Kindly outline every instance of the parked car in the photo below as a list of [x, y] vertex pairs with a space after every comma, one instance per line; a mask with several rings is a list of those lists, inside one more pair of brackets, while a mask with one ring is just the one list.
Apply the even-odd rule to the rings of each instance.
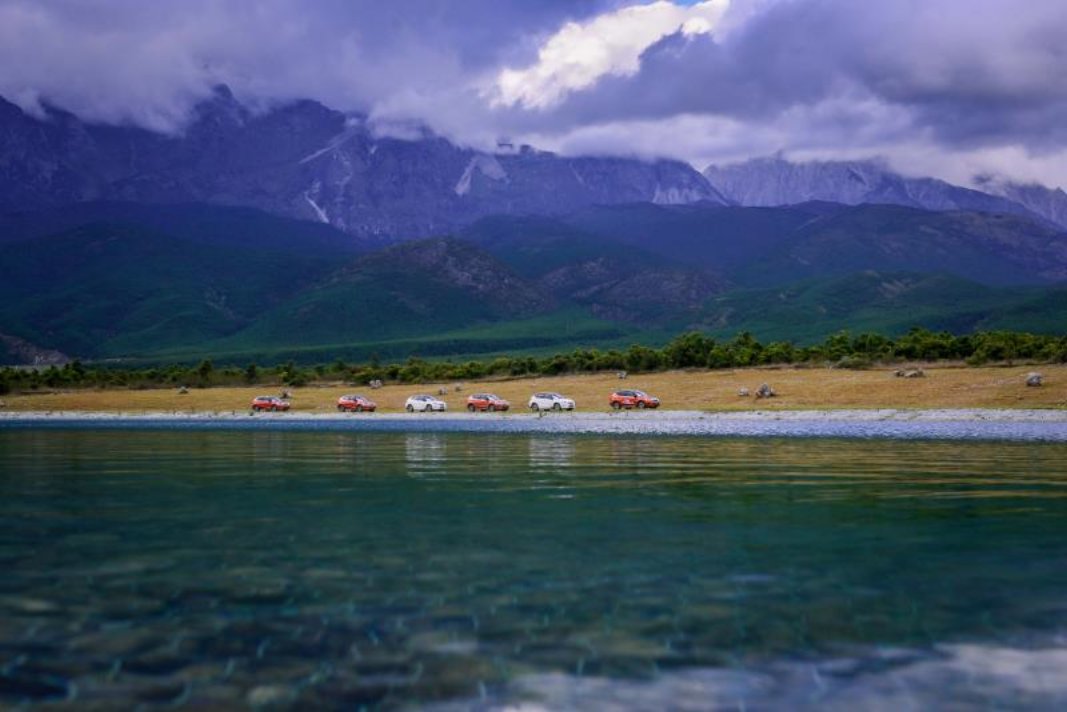
[[447, 404], [443, 401], [433, 396], [425, 394], [420, 394], [408, 398], [405, 405], [406, 412], [427, 412], [436, 411], [443, 412], [447, 410]]
[[544, 410], [553, 410], [557, 411], [566, 410], [575, 410], [576, 405], [574, 400], [567, 398], [560, 394], [555, 392], [540, 392], [531, 396], [529, 400], [529, 407], [532, 411], [536, 412]]
[[610, 397], [609, 402], [610, 406], [616, 410], [624, 408], [636, 408], [640, 409], [649, 408], [658, 408], [660, 404], [659, 399], [639, 390], [616, 390]]
[[281, 411], [289, 411], [291, 406], [289, 401], [275, 396], [256, 396], [251, 403], [251, 410], [255, 412], [266, 411], [274, 412]]
[[361, 395], [343, 395], [338, 399], [337, 406], [338, 411], [343, 412], [375, 412], [377, 407], [375, 402]]
[[508, 401], [490, 393], [471, 394], [467, 400], [467, 408], [469, 412], [484, 411], [492, 412], [497, 411], [508, 411], [511, 405]]

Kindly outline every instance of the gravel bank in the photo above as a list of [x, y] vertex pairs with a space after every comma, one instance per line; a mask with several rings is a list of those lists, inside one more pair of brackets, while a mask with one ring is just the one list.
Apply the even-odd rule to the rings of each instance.
[[458, 432], [749, 437], [815, 437], [992, 440], [1067, 442], [1067, 410], [1016, 410], [968, 409], [910, 410], [884, 409], [877, 410], [769, 411], [721, 412], [682, 411], [548, 414], [542, 417], [530, 414], [386, 414], [288, 413], [251, 415], [245, 411], [209, 412], [143, 412], [139, 413], [47, 412], [0, 413], [0, 428], [242, 429], [385, 432]]

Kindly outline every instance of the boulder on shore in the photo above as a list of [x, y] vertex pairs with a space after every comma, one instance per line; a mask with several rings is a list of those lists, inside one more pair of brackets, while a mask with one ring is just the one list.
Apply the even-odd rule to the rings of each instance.
[[1026, 380], [1026, 385], [1029, 387], [1038, 387], [1043, 385], [1043, 374], [1036, 372], [1032, 372], [1027, 375]]
[[756, 394], [757, 399], [777, 397], [777, 393], [766, 383], [764, 383], [757, 389]]

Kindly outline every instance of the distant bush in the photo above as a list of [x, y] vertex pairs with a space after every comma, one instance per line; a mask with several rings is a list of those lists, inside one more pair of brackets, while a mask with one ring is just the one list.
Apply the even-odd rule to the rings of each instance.
[[839, 360], [834, 366], [834, 368], [856, 370], [865, 370], [873, 367], [874, 363], [871, 359], [861, 356], [848, 356]]
[[122, 387], [135, 388], [224, 385], [232, 386], [262, 383], [299, 387], [317, 379], [338, 378], [359, 387], [377, 379], [385, 382], [418, 383], [434, 381], [467, 381], [490, 377], [508, 377], [625, 371], [637, 373], [683, 368], [735, 368], [755, 365], [809, 367], [830, 365], [847, 369], [869, 368], [880, 362], [958, 360], [974, 365], [1015, 360], [1067, 363], [1067, 337], [1001, 331], [959, 335], [916, 328], [895, 339], [877, 334], [850, 335], [847, 331], [832, 335], [821, 344], [798, 346], [788, 342], [763, 343], [745, 331], [726, 341], [698, 332], [683, 333], [661, 348], [635, 344], [625, 351], [584, 349], [544, 356], [501, 356], [489, 361], [443, 362], [411, 357], [405, 363], [382, 364], [374, 357], [366, 364], [348, 364], [341, 361], [304, 369], [291, 362], [271, 367], [248, 366], [217, 368], [209, 358], [194, 367], [179, 365], [132, 369], [108, 365], [88, 366], [78, 362], [38, 369], [0, 368], [0, 395], [14, 391], [69, 387]]

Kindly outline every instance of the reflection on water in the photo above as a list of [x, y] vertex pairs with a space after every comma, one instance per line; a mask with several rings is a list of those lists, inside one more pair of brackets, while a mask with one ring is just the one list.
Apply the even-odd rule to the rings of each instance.
[[925, 708], [949, 698], [960, 707], [1060, 707], [1067, 697], [1067, 647], [1061, 637], [1067, 610], [1067, 445], [386, 433], [27, 431], [0, 432], [0, 706], [35, 703], [82, 708], [217, 706], [358, 708], [362, 705], [550, 709]]

